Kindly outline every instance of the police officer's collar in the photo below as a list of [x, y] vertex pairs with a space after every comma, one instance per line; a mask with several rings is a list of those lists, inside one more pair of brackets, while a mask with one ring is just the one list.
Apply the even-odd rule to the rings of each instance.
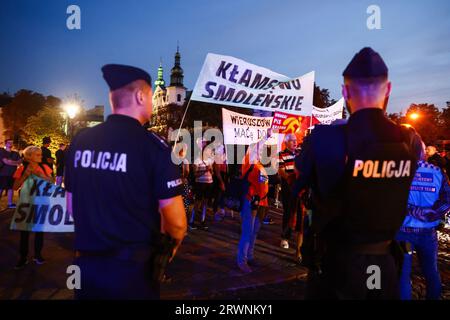
[[126, 123], [132, 125], [137, 125], [141, 127], [142, 127], [141, 123], [136, 119], [132, 117], [126, 115], [118, 114], [112, 114], [107, 117], [107, 121], [110, 122], [119, 122], [124, 124]]
[[374, 117], [372, 116], [376, 115], [384, 117], [384, 110], [383, 110], [379, 108], [364, 108], [352, 113], [349, 120], [363, 118], [370, 117]]

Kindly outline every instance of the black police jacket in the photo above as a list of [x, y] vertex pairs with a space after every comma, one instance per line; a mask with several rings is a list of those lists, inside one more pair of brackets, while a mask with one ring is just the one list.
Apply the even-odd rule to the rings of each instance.
[[294, 190], [296, 192], [311, 186], [313, 197], [312, 231], [329, 234], [333, 240], [349, 243], [369, 243], [393, 239], [405, 216], [410, 183], [415, 175], [417, 155], [415, 146], [420, 143], [420, 138], [411, 131], [397, 125], [385, 117], [382, 109], [364, 109], [353, 114], [346, 125], [334, 126], [318, 126], [304, 142], [301, 153], [296, 159], [296, 167], [299, 173]]

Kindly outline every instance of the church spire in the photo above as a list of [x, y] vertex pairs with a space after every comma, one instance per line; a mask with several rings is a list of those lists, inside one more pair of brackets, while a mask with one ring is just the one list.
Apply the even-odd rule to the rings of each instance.
[[175, 55], [175, 59], [174, 66], [171, 70], [171, 81], [170, 86], [184, 87], [183, 82], [184, 75], [183, 74], [184, 71], [181, 67], [181, 56], [179, 50], [179, 44], [177, 40], [177, 51]]
[[162, 87], [166, 86], [165, 85], [165, 82], [163, 78], [163, 71], [162, 64], [162, 60], [160, 57], [160, 65], [158, 69], [157, 78], [154, 83], [155, 84], [155, 88], [159, 86]]

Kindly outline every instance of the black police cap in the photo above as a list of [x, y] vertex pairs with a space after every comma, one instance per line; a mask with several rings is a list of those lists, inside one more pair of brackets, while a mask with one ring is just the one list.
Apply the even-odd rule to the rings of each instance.
[[115, 64], [109, 64], [102, 67], [103, 77], [107, 83], [111, 91], [118, 89], [127, 85], [137, 80], [143, 80], [147, 82], [152, 87], [152, 83], [151, 76], [147, 72], [141, 69], [131, 66]]
[[364, 47], [360, 52], [355, 55], [346, 68], [343, 73], [343, 77], [354, 78], [364, 78], [379, 77], [388, 76], [388, 69], [385, 63], [379, 54], [369, 47]]

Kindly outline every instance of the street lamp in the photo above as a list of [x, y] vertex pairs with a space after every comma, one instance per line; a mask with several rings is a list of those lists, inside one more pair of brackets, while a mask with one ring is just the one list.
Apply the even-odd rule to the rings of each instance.
[[65, 128], [66, 134], [71, 140], [73, 131], [71, 120], [73, 120], [80, 111], [80, 107], [78, 104], [72, 103], [67, 103], [62, 106], [62, 108], [64, 111], [66, 120], [66, 124]]
[[412, 120], [414, 121], [418, 119], [420, 116], [418, 113], [414, 112], [410, 114], [409, 115], [408, 117]]
[[75, 117], [79, 112], [80, 107], [76, 104], [72, 103], [68, 103], [63, 106], [63, 108], [67, 115], [70, 119], [74, 119]]

